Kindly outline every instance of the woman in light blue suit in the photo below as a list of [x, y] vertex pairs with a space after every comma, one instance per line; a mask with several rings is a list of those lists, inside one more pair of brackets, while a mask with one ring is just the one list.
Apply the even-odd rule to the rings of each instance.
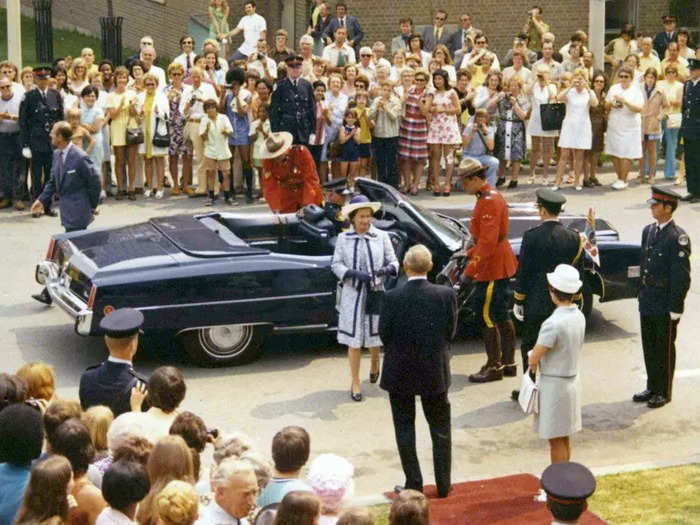
[[397, 275], [399, 266], [388, 234], [372, 226], [372, 216], [382, 205], [377, 202], [370, 202], [365, 195], [357, 195], [342, 209], [342, 215], [351, 221], [351, 229], [339, 235], [332, 261], [332, 270], [341, 282], [339, 317], [337, 336], [338, 342], [348, 346], [348, 354], [352, 381], [350, 394], [353, 401], [361, 401], [359, 372], [362, 347], [369, 348], [371, 356], [370, 382], [375, 383], [379, 376], [379, 348], [382, 344], [378, 331], [379, 315], [367, 313], [367, 300], [369, 291], [384, 291], [383, 281], [386, 276]]

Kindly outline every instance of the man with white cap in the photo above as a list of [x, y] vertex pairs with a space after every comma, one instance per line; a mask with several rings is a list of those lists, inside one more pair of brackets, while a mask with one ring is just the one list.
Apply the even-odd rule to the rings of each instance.
[[578, 270], [567, 264], [559, 264], [553, 272], [546, 273], [550, 296], [557, 309], [542, 324], [535, 347], [529, 354], [529, 369], [532, 376], [539, 370], [538, 386], [539, 390], [539, 412], [535, 414], [534, 428], [542, 439], [549, 439], [551, 463], [570, 461], [571, 453], [570, 435], [582, 429], [581, 408], [581, 389], [579, 375], [578, 357], [582, 346], [585, 334], [585, 317], [573, 300], [581, 288], [582, 284]]

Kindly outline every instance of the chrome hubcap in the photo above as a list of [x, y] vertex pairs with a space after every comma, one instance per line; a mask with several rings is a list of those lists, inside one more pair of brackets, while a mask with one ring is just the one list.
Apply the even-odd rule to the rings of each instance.
[[199, 339], [203, 349], [209, 354], [218, 358], [229, 358], [237, 355], [243, 352], [248, 346], [252, 338], [253, 330], [251, 326], [245, 325], [226, 325], [200, 329], [199, 333]]

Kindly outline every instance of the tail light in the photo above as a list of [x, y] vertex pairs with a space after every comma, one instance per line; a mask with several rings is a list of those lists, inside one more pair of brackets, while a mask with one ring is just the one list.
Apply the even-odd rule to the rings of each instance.
[[49, 245], [47, 250], [46, 259], [50, 260], [54, 259], [53, 258], [55, 243], [55, 239], [51, 237]]
[[88, 300], [87, 307], [87, 308], [92, 310], [97, 291], [97, 287], [96, 285], [92, 285], [90, 293]]

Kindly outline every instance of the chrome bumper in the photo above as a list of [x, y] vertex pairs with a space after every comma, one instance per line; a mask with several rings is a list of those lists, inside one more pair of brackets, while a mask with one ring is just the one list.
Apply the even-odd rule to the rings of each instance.
[[84, 301], [70, 290], [70, 277], [65, 274], [60, 274], [58, 265], [54, 262], [49, 260], [45, 260], [37, 264], [35, 271], [35, 278], [38, 283], [45, 286], [54, 304], [56, 304], [74, 320], [74, 330], [80, 335], [90, 335], [93, 313]]

